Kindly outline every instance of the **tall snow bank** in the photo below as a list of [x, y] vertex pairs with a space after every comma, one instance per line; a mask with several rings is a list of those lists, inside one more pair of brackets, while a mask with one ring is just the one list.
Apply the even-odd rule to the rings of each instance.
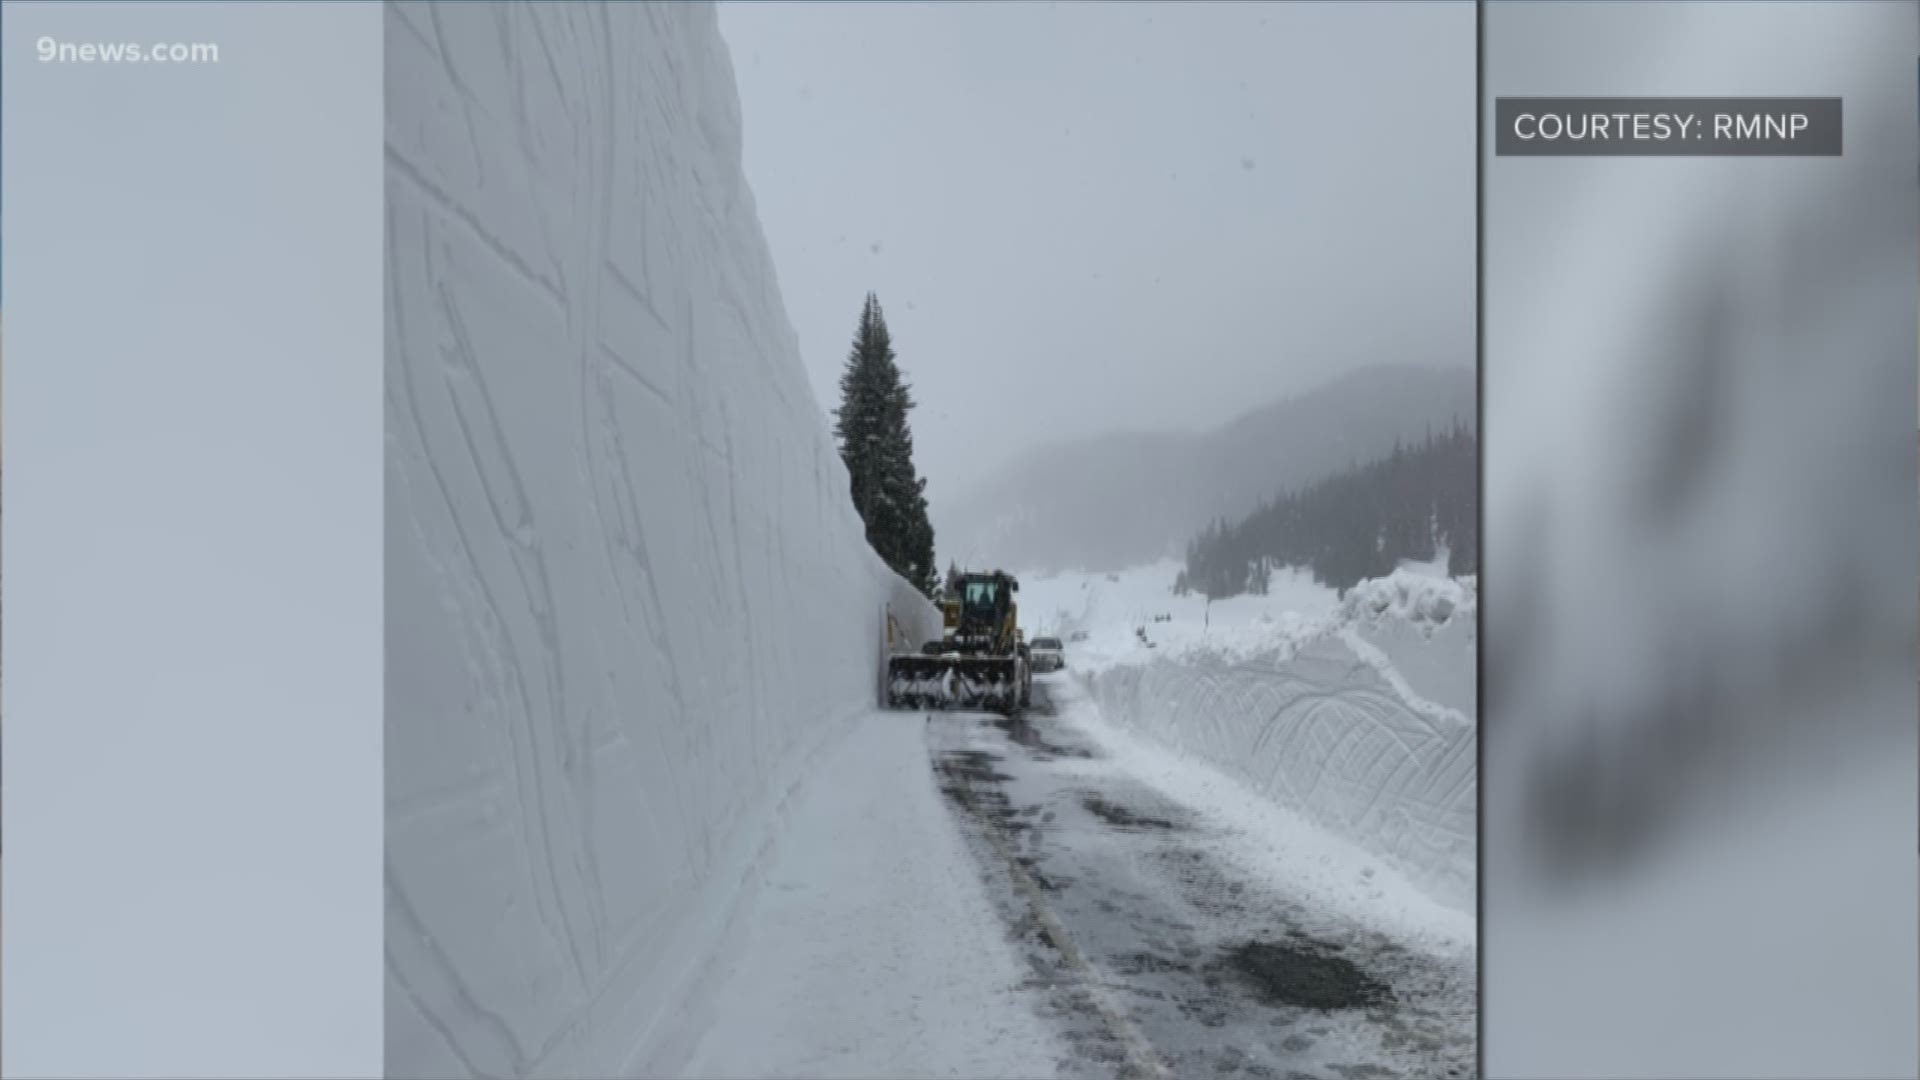
[[1170, 590], [1180, 564], [1166, 561], [1115, 573], [1040, 574], [1022, 577], [1022, 617], [1030, 637], [1051, 634], [1070, 639], [1069, 662], [1076, 670], [1090, 675], [1121, 665], [1161, 661], [1284, 662], [1303, 648], [1331, 637], [1343, 637], [1421, 710], [1452, 711], [1470, 723], [1477, 714], [1477, 577], [1448, 577], [1431, 564], [1408, 564], [1384, 577], [1358, 582], [1343, 598], [1303, 570], [1275, 570], [1266, 595], [1242, 595], [1210, 602], [1198, 594], [1176, 595]]
[[680, 1003], [696, 998], [737, 903], [751, 893], [780, 801], [850, 716], [875, 704], [888, 608], [914, 638], [938, 633], [935, 611], [873, 557], [847, 498], [848, 483], [805, 379], [740, 165], [740, 112], [714, 9], [708, 4], [399, 5], [387, 8], [387, 465], [387, 1060], [389, 1076], [594, 1076], [669, 1071]]
[[[1477, 768], [1476, 694], [1477, 582], [1408, 569], [1358, 584], [1342, 599], [1297, 575], [1278, 575], [1268, 597], [1235, 597], [1196, 612], [1193, 598], [1155, 597], [1136, 578], [1159, 579], [1164, 566], [1084, 582], [1041, 578], [1050, 611], [1080, 592], [1089, 599], [1065, 624], [1087, 637], [1068, 646], [1068, 660], [1109, 722], [1218, 768], [1258, 794], [1377, 854], [1440, 902], [1468, 911], [1475, 905]], [[1101, 599], [1108, 588], [1131, 599], [1117, 608]], [[1117, 623], [1099, 619], [1101, 611], [1129, 614]]]

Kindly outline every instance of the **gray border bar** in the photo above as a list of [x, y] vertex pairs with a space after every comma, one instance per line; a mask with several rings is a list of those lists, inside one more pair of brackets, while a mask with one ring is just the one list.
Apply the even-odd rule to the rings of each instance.
[[[9, 1076], [380, 1076], [382, 1071], [383, 229], [381, 6], [370, 4], [6, 4], [0, 24], [5, 196], [4, 595], [4, 911], [2, 1072]], [[140, 63], [40, 62], [38, 42], [218, 45], [217, 62]]]

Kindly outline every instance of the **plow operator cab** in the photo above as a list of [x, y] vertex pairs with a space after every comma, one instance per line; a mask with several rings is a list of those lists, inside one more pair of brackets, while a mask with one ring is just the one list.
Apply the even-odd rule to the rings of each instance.
[[1003, 571], [953, 574], [939, 603], [944, 617], [942, 638], [925, 643], [920, 655], [896, 655], [889, 659], [888, 696], [890, 707], [913, 709], [975, 709], [1012, 715], [1028, 704], [1032, 685], [1027, 646], [1018, 624], [1014, 594], [1018, 588], [1017, 580]]

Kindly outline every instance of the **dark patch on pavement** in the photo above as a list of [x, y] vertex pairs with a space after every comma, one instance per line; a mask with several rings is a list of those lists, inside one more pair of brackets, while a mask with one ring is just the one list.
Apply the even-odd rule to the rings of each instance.
[[1344, 1080], [1390, 1080], [1398, 1075], [1392, 1071], [1382, 1066], [1370, 1064], [1346, 1065], [1335, 1064], [1327, 1066]]
[[1091, 759], [1097, 756], [1091, 749], [1078, 746], [1069, 746], [1050, 741], [1023, 715], [1012, 717], [996, 716], [991, 721], [992, 725], [1002, 731], [1015, 743], [1031, 751], [1038, 760], [1048, 760], [1055, 757], [1068, 757], [1084, 759]]
[[1082, 806], [1109, 824], [1119, 828], [1134, 830], [1152, 829], [1159, 830], [1173, 830], [1180, 827], [1170, 820], [1136, 813], [1122, 806], [1115, 804], [1096, 794], [1082, 796], [1081, 802]]
[[1318, 949], [1303, 944], [1251, 941], [1230, 950], [1225, 957], [1226, 966], [1256, 988], [1269, 1002], [1325, 1011], [1364, 1008], [1390, 1002], [1393, 996], [1387, 987], [1371, 978], [1352, 962], [1330, 950]]
[[984, 750], [956, 750], [941, 755], [940, 770], [950, 777], [966, 782], [986, 782], [999, 783], [1013, 778], [997, 771], [992, 766], [1002, 760], [1000, 756]]
[[1014, 859], [1022, 868], [1028, 877], [1040, 889], [1047, 892], [1056, 892], [1062, 887], [1060, 883], [1054, 881], [1037, 868], [1037, 860], [1030, 856], [1018, 856]]
[[988, 751], [960, 750], [940, 754], [935, 764], [941, 779], [940, 790], [952, 802], [965, 811], [979, 816], [1013, 833], [1031, 827], [1029, 823], [1019, 819], [1011, 808], [1007, 796], [994, 785], [1011, 778], [992, 767], [1002, 759]]
[[1131, 975], [1171, 972], [1191, 972], [1192, 964], [1143, 951], [1114, 957], [1109, 962], [1109, 966], [1116, 974]]

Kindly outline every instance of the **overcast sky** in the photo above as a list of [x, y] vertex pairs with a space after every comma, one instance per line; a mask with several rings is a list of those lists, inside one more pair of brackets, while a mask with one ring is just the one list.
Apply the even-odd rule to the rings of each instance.
[[987, 469], [1037, 444], [1118, 429], [1204, 428], [1356, 365], [1391, 361], [1472, 364], [1474, 293], [1474, 11], [1471, 3], [742, 3], [720, 6], [742, 98], [746, 168], [816, 395], [830, 409], [864, 293], [877, 292], [919, 406], [913, 416], [918, 460], [935, 501], [957, 497]]

